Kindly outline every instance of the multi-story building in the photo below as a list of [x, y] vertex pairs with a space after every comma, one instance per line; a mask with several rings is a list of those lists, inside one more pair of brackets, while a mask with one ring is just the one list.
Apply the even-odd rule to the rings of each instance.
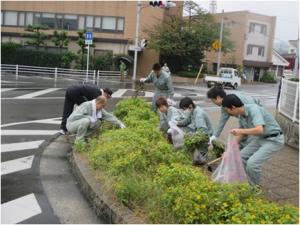
[[[213, 14], [216, 22], [220, 23], [223, 16], [225, 29], [228, 29], [230, 33], [229, 38], [234, 43], [234, 49], [232, 52], [222, 55], [221, 60], [221, 65], [234, 67], [241, 66], [243, 67], [248, 80], [254, 81], [258, 81], [265, 71], [269, 69], [272, 65], [272, 51], [276, 21], [276, 17], [263, 15], [246, 11], [237, 11], [233, 12], [221, 13]], [[218, 56], [216, 51], [211, 51], [206, 53], [206, 59], [209, 71], [213, 71], [216, 72], [217, 66], [217, 60]]]
[[289, 40], [288, 45], [288, 52], [287, 54], [283, 54], [283, 56], [289, 63], [289, 65], [285, 68], [289, 70], [294, 70], [296, 57], [297, 47], [298, 40]]
[[[76, 44], [78, 30], [86, 29], [88, 31], [93, 31], [94, 41], [95, 47], [92, 49], [91, 54], [101, 54], [109, 50], [115, 54], [126, 54], [133, 55], [135, 36], [137, 1], [1, 1], [1, 30], [2, 42], [17, 42], [25, 45], [27, 39], [22, 35], [26, 26], [32, 24], [46, 24], [50, 29], [44, 32], [52, 35], [54, 30], [66, 30], [71, 40], [68, 47], [72, 51], [76, 52], [80, 47]], [[178, 1], [176, 7], [169, 9], [165, 9], [149, 6], [149, 1], [143, 1], [140, 20], [140, 28], [139, 37], [147, 39], [147, 35], [144, 31], [157, 24], [163, 23], [167, 14], [175, 14], [182, 17], [182, 3]], [[159, 60], [159, 53], [153, 50], [148, 49], [144, 49], [138, 53], [138, 60], [137, 75], [144, 75], [150, 71], [152, 64]], [[54, 46], [50, 39], [46, 45]]]

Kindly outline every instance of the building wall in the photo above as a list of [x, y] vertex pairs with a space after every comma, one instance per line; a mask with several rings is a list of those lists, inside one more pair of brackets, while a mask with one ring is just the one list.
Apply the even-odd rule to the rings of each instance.
[[[2, 11], [40, 12], [48, 13], [65, 14], [77, 15], [78, 23], [84, 16], [94, 16], [94, 24], [97, 17], [101, 17], [101, 19], [112, 16], [120, 18], [120, 20], [124, 19], [124, 27], [123, 31], [110, 32], [104, 31], [93, 31], [94, 37], [95, 50], [111, 50], [115, 54], [123, 53], [122, 54], [132, 53], [128, 52], [129, 45], [133, 45], [135, 40], [136, 20], [136, 15], [137, 1], [1, 1]], [[181, 7], [183, 3], [179, 2], [177, 3], [178, 7], [168, 10], [161, 9], [156, 7], [144, 7], [149, 5], [149, 1], [143, 1], [142, 4], [143, 8], [141, 12], [140, 29], [139, 35], [140, 39], [148, 37], [145, 32], [145, 28], [150, 28], [159, 23], [162, 23], [166, 16], [166, 14], [174, 14], [182, 16], [182, 9]], [[159, 60], [159, 54], [152, 51], [154, 50], [144, 49], [142, 53], [138, 54], [141, 56], [138, 61], [137, 75], [141, 75], [146, 73], [148, 69], [148, 64], [152, 64]], [[2, 33], [2, 41], [14, 41], [20, 43], [25, 43], [24, 39], [21, 35], [24, 31], [24, 27], [10, 26], [2, 26], [1, 35]], [[79, 48], [76, 44], [77, 30], [69, 30], [67, 35], [72, 38], [72, 40], [69, 45], [69, 49], [76, 52]], [[54, 30], [47, 30], [45, 33], [52, 34]]]

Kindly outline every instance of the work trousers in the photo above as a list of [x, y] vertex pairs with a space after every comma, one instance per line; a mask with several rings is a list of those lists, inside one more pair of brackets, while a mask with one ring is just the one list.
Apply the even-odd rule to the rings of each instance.
[[96, 123], [91, 123], [90, 119], [88, 118], [83, 118], [78, 120], [70, 122], [67, 123], [67, 128], [70, 133], [75, 134], [76, 134], [76, 140], [84, 140], [87, 135], [92, 132], [96, 130], [100, 125], [100, 121], [99, 121]]

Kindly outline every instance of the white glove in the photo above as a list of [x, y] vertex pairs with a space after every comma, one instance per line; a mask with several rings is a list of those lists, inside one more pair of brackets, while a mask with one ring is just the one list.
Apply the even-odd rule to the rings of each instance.
[[170, 127], [167, 131], [168, 134], [172, 134], [172, 129]]
[[120, 128], [123, 129], [127, 127], [122, 123], [121, 125], [120, 123]]
[[176, 102], [169, 98], [167, 98], [167, 102], [169, 106], [175, 106], [176, 104]]
[[213, 140], [217, 139], [216, 138], [214, 135], [210, 137], [209, 140], [209, 145], [211, 145]]
[[146, 78], [142, 78], [141, 77], [140, 82], [144, 83], [146, 80]]
[[94, 117], [90, 116], [90, 119], [91, 123], [96, 123], [98, 119]]

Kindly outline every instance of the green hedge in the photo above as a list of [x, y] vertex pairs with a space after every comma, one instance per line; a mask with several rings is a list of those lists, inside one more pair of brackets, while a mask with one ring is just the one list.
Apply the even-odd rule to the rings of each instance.
[[270, 83], [277, 83], [276, 78], [275, 80], [275, 75], [272, 73], [268, 71], [264, 73], [260, 80], [261, 82]]
[[[159, 120], [156, 114], [152, 112], [149, 105], [143, 100], [136, 98], [123, 100], [118, 103], [114, 112], [116, 116], [123, 120], [127, 127], [123, 129], [104, 130], [99, 136], [89, 139], [87, 151], [89, 161], [94, 169], [102, 171], [105, 175], [105, 182], [111, 186], [118, 199], [133, 210], [146, 216], [148, 223], [298, 223], [298, 209], [292, 206], [286, 205], [282, 206], [268, 202], [261, 197], [257, 190], [246, 184], [223, 184], [212, 182], [202, 170], [191, 165], [191, 153], [184, 149], [175, 152], [157, 128]], [[188, 145], [194, 145], [194, 140], [190, 140]]]
[[[198, 74], [199, 71], [178, 71], [176, 74], [177, 76], [191, 78], [196, 78]], [[203, 78], [203, 74], [200, 74], [199, 78]]]
[[69, 68], [71, 62], [77, 58], [77, 56], [71, 52], [61, 53], [56, 53], [23, 48], [21, 45], [13, 43], [1, 43], [1, 56], [2, 60], [1, 63], [6, 64], [13, 64], [33, 66], [50, 67]]

